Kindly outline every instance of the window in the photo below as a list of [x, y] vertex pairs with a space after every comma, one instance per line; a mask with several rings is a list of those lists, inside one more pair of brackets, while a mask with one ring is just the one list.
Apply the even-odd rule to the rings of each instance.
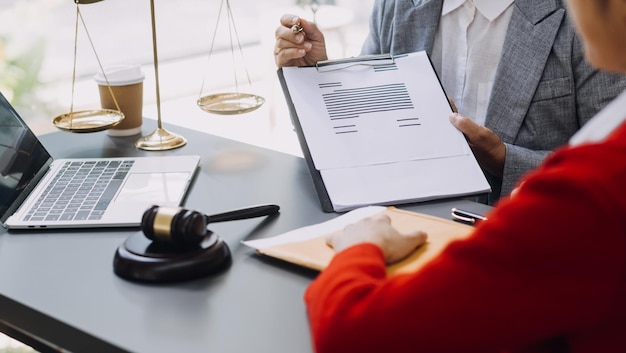
[[[71, 88], [75, 37], [76, 5], [71, 0], [0, 0], [0, 89], [14, 104], [20, 113], [38, 134], [55, 130], [51, 122], [54, 116], [68, 112], [73, 101], [75, 111], [85, 107], [92, 109], [99, 104], [97, 86], [92, 78], [100, 69], [83, 25], [79, 21], [76, 62], [76, 84], [73, 97]], [[230, 89], [234, 84], [234, 71], [243, 69], [234, 67], [228, 28], [228, 16], [224, 9], [218, 18], [221, 0], [155, 0], [155, 7], [160, 89], [162, 106], [186, 97], [190, 109], [199, 110], [194, 105], [203, 83], [206, 90]], [[79, 7], [98, 57], [103, 66], [132, 63], [141, 65], [147, 75], [144, 84], [144, 115], [154, 117], [155, 91], [150, 10], [150, 0], [107, 0]], [[290, 124], [286, 110], [275, 109], [282, 105], [284, 99], [277, 85], [272, 53], [275, 29], [282, 13], [304, 14], [309, 0], [230, 0], [235, 27], [243, 53], [244, 65], [248, 72], [255, 88], [261, 90], [269, 104], [267, 125]], [[367, 23], [373, 0], [319, 0], [322, 6], [316, 15], [318, 22], [324, 28], [330, 57], [354, 56], [358, 54], [367, 30]], [[208, 116], [190, 123], [172, 118], [173, 123], [207, 126], [214, 123]], [[217, 38], [209, 61], [209, 54], [214, 32]], [[174, 111], [179, 112], [181, 106], [173, 106]]]

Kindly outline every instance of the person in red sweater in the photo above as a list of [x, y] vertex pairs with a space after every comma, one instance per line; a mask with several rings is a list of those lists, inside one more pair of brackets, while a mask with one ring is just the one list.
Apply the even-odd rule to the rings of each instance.
[[[538, 352], [606, 353], [626, 352], [626, 91], [577, 132], [568, 144], [554, 153], [537, 169], [526, 176], [511, 197], [502, 200], [468, 238], [451, 243], [439, 256], [414, 273], [386, 277], [385, 266], [406, 256], [426, 240], [427, 235], [418, 230], [410, 234], [398, 234], [385, 216], [370, 218], [347, 227], [342, 234], [327, 239], [337, 253], [330, 264], [307, 289], [305, 297], [316, 352], [422, 352], [426, 353], [445, 352], [463, 353], [478, 352]], [[568, 0], [570, 10], [585, 44], [587, 58], [597, 68], [626, 74], [626, 0]]]

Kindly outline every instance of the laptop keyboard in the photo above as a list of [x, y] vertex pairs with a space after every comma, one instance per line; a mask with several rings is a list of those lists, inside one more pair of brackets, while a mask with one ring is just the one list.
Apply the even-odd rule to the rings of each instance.
[[115, 161], [74, 161], [65, 163], [24, 218], [25, 221], [57, 221], [80, 220], [96, 220], [101, 219], [106, 209], [120, 187], [133, 164], [133, 160], [117, 160]]

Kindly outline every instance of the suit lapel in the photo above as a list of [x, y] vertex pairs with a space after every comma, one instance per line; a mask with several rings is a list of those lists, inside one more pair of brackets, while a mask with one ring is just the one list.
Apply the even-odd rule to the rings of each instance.
[[535, 91], [542, 76], [547, 59], [551, 51], [558, 30], [564, 18], [565, 12], [556, 0], [516, 0], [513, 12], [503, 48], [502, 57], [498, 67], [487, 113], [487, 119], [485, 125], [491, 129], [506, 143], [513, 143], [532, 100]]
[[396, 1], [401, 4], [394, 14], [396, 18], [394, 22], [397, 26], [394, 30], [392, 53], [409, 53], [424, 50], [431, 55], [436, 32], [439, 22], [443, 4], [443, 0], [413, 0], [409, 1]]

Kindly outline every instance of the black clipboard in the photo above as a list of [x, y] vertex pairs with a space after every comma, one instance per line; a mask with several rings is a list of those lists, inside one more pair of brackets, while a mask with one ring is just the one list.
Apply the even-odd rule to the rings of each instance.
[[[453, 157], [461, 157], [454, 162], [457, 166], [453, 172], [445, 175], [455, 175], [461, 169], [469, 171], [472, 177], [459, 184], [450, 183], [445, 185], [453, 185], [457, 187], [448, 193], [419, 195], [415, 194], [403, 199], [397, 198], [385, 200], [380, 199], [373, 202], [369, 205], [393, 205], [425, 201], [435, 199], [459, 197], [482, 194], [489, 192], [490, 188], [480, 167], [471, 152], [466, 157], [461, 155]], [[337, 210], [331, 199], [320, 170], [316, 168], [293, 98], [290, 92], [284, 72], [282, 68], [277, 71], [281, 87], [285, 96], [291, 119], [313, 181], [323, 212], [342, 212], [350, 209], [344, 207]], [[400, 58], [407, 57], [412, 54], [402, 54], [398, 55], [385, 54], [379, 55], [362, 56], [336, 60], [323, 61], [304, 68], [314, 68], [320, 73], [338, 70], [359, 65], [376, 66], [382, 71], [388, 70], [389, 67], [395, 67], [396, 61]], [[445, 96], [445, 92], [429, 58], [426, 53], [426, 57], [434, 75], [438, 85]], [[444, 102], [453, 110], [448, 99]], [[355, 208], [360, 205], [355, 203]], [[437, 190], [436, 184], [433, 190]], [[460, 165], [455, 162], [462, 162]]]
[[[313, 183], [323, 211], [329, 213], [335, 212], [333, 206], [319, 170], [315, 168], [311, 154], [307, 143], [306, 138], [299, 120], [297, 112], [285, 80], [282, 68], [279, 68], [277, 73], [288, 107], [292, 123], [296, 132], [298, 140], [311, 175]], [[321, 61], [316, 63], [315, 66], [318, 71], [327, 69], [332, 66], [336, 65], [341, 68], [352, 65], [376, 65], [387, 62], [393, 63], [394, 57], [390, 54], [382, 54], [380, 55], [368, 55], [342, 59]]]
[[277, 72], [282, 89], [286, 99], [291, 119], [293, 125], [306, 162], [312, 178], [313, 183], [323, 211], [329, 213], [334, 212], [333, 206], [321, 176], [320, 171], [315, 168], [309, 148], [293, 102], [290, 95], [284, 76], [282, 68], [277, 70]]

